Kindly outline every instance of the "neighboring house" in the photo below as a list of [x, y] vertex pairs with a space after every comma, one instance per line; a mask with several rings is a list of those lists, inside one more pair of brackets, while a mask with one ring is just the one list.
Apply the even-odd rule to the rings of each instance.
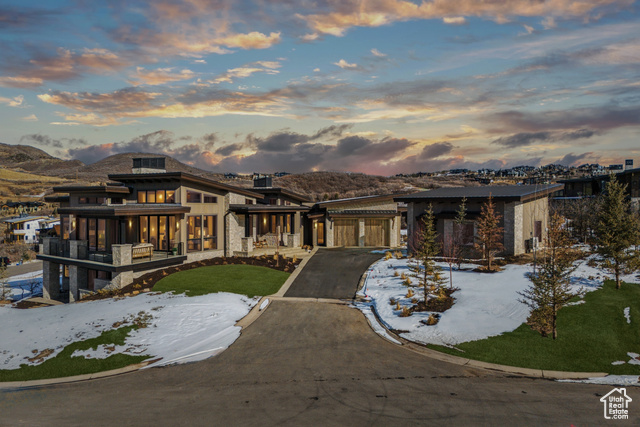
[[396, 197], [394, 201], [407, 203], [407, 223], [409, 240], [419, 225], [419, 220], [431, 204], [436, 220], [436, 230], [446, 243], [453, 236], [455, 218], [462, 200], [466, 197], [467, 215], [467, 223], [463, 226], [462, 233], [465, 245], [472, 245], [477, 231], [475, 222], [480, 216], [482, 206], [491, 195], [496, 206], [496, 212], [502, 216], [501, 225], [504, 229], [503, 240], [504, 254], [511, 255], [521, 254], [543, 240], [547, 229], [549, 214], [549, 196], [563, 189], [563, 184], [553, 184], [549, 185], [521, 185], [441, 188], [400, 197]]
[[400, 212], [392, 194], [382, 196], [368, 196], [319, 202], [315, 204], [308, 214], [309, 221], [308, 234], [313, 245], [330, 247], [345, 246], [396, 247], [400, 245], [401, 212]]
[[[593, 176], [559, 181], [565, 185], [563, 196], [569, 198], [595, 196], [600, 194], [605, 190], [607, 182], [610, 180], [610, 175], [602, 175], [598, 176]], [[640, 168], [630, 169], [615, 174], [618, 181], [626, 185], [627, 194], [635, 205], [640, 201]]]
[[2, 221], [7, 224], [5, 240], [7, 242], [13, 242], [36, 243], [38, 242], [38, 231], [40, 227], [40, 221], [41, 221], [50, 219], [45, 216], [21, 216], [21, 217], [9, 219]]

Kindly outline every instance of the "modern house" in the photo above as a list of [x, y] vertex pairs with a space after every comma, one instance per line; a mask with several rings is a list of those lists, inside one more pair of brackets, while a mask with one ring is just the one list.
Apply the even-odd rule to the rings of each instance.
[[253, 188], [240, 188], [184, 172], [165, 172], [163, 158], [135, 158], [132, 173], [109, 175], [109, 182], [93, 186], [76, 186], [54, 187], [55, 192], [65, 194], [46, 198], [48, 202], [58, 202], [61, 225], [59, 237], [45, 237], [38, 259], [43, 260], [43, 293], [46, 298], [62, 299], [60, 292], [68, 293], [70, 302], [79, 299], [83, 294], [96, 291], [106, 287], [119, 288], [131, 283], [135, 277], [151, 270], [219, 256], [251, 256], [256, 249], [267, 247], [299, 247], [305, 244], [325, 246], [399, 246], [400, 214], [391, 195], [329, 201], [315, 204], [304, 196], [288, 190], [272, 186], [271, 178], [256, 178]]
[[23, 215], [19, 217], [8, 219], [1, 221], [7, 224], [5, 239], [5, 241], [10, 243], [17, 242], [29, 243], [33, 244], [38, 242], [39, 230], [41, 221], [48, 220], [48, 216], [29, 216]]
[[[611, 175], [598, 175], [561, 181], [565, 186], [563, 195], [570, 198], [579, 197], [586, 197], [598, 195], [604, 191]], [[623, 170], [615, 174], [617, 180], [626, 185], [627, 194], [633, 203], [637, 205], [640, 200], [640, 168]]]
[[393, 195], [385, 195], [381, 196], [369, 196], [325, 201], [316, 203], [307, 215], [309, 220], [308, 235], [313, 245], [330, 247], [347, 246], [371, 246], [396, 247], [400, 245], [401, 212], [399, 211]]
[[502, 217], [501, 225], [504, 229], [503, 240], [504, 254], [509, 255], [522, 254], [544, 240], [549, 217], [549, 196], [563, 189], [563, 184], [551, 184], [549, 185], [520, 185], [440, 188], [395, 198], [395, 202], [407, 202], [407, 216], [408, 234], [410, 238], [418, 228], [420, 219], [431, 204], [436, 220], [436, 230], [446, 243], [454, 232], [454, 221], [462, 199], [466, 197], [466, 217], [468, 221], [463, 227], [462, 234], [464, 239], [463, 244], [472, 245], [477, 231], [475, 222], [480, 216], [482, 206], [491, 196], [496, 206], [496, 212]]
[[47, 199], [60, 204], [61, 234], [58, 238], [45, 238], [38, 258], [43, 260], [43, 292], [46, 298], [59, 299], [61, 278], [63, 291], [68, 291], [70, 301], [77, 300], [84, 291], [96, 291], [107, 286], [122, 287], [132, 282], [135, 273], [201, 259], [232, 254], [241, 249], [241, 238], [244, 234], [245, 219], [228, 211], [231, 204], [254, 203], [263, 196], [247, 189], [231, 186], [184, 172], [164, 172], [163, 158], [153, 167], [138, 167], [141, 159], [134, 159], [134, 173], [108, 176], [111, 182], [96, 186], [54, 187], [55, 192], [69, 194]]

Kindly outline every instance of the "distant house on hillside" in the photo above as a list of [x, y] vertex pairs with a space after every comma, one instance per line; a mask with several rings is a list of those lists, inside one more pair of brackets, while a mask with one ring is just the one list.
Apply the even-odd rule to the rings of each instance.
[[548, 197], [564, 188], [560, 183], [551, 185], [521, 185], [442, 188], [394, 198], [395, 202], [407, 202], [407, 222], [409, 239], [419, 227], [419, 221], [431, 204], [436, 220], [436, 229], [439, 235], [443, 237], [445, 242], [454, 234], [454, 218], [463, 198], [467, 198], [467, 223], [462, 230], [466, 245], [473, 245], [477, 229], [475, 222], [480, 216], [482, 206], [491, 195], [496, 206], [496, 212], [502, 216], [501, 225], [504, 229], [503, 245], [505, 255], [515, 255], [523, 253], [544, 239], [549, 217], [549, 206]]
[[8, 219], [1, 221], [7, 224], [5, 241], [10, 243], [17, 242], [31, 243], [32, 244], [38, 242], [39, 231], [41, 222], [50, 219], [45, 216], [27, 216], [25, 215], [15, 218]]

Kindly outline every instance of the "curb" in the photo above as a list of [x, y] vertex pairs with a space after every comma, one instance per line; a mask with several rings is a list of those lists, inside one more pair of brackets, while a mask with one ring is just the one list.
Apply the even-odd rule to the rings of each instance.
[[[380, 318], [376, 310], [372, 307], [372, 311], [378, 324], [392, 337], [401, 343], [399, 346], [433, 359], [462, 366], [467, 366], [481, 369], [531, 377], [549, 379], [585, 379], [597, 377], [604, 377], [609, 375], [608, 373], [598, 372], [578, 372], [556, 371], [517, 367], [497, 364], [456, 356], [430, 349], [425, 346], [403, 338], [387, 328], [384, 323]], [[358, 290], [364, 284], [369, 268], [363, 275]], [[367, 322], [374, 333], [387, 341], [387, 339], [377, 333], [367, 319]], [[394, 346], [399, 344], [392, 343]]]
[[138, 370], [152, 363], [154, 361], [147, 361], [113, 370], [66, 377], [35, 380], [26, 381], [4, 382], [0, 382], [0, 390], [38, 387], [42, 386], [60, 384], [72, 383], [97, 379], [116, 376], [133, 372]]

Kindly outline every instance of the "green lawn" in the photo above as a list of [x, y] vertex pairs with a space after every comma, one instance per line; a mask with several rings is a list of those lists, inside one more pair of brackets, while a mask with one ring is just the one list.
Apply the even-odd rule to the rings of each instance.
[[122, 354], [115, 354], [104, 359], [86, 359], [82, 357], [70, 357], [77, 350], [86, 350], [91, 348], [95, 349], [99, 345], [123, 345], [127, 336], [136, 326], [132, 325], [104, 332], [99, 337], [73, 343], [67, 346], [56, 356], [36, 366], [22, 365], [21, 369], [7, 370], [0, 370], [0, 381], [4, 382], [13, 381], [26, 381], [30, 380], [65, 377], [106, 371], [120, 368], [141, 362], [149, 356], [134, 356]]
[[[627, 374], [640, 375], [640, 365], [610, 365], [615, 361], [630, 361], [627, 352], [640, 353], [640, 285], [624, 283], [620, 290], [615, 290], [615, 282], [607, 281], [602, 289], [587, 293], [584, 298], [586, 303], [561, 309], [558, 318], [558, 339], [544, 338], [524, 324], [512, 332], [478, 341], [462, 343], [456, 346], [460, 351], [446, 347], [430, 345], [429, 347], [446, 353], [467, 358], [506, 365], [539, 369], [581, 372], [607, 372], [613, 374]], [[627, 323], [623, 313], [624, 307], [630, 307], [631, 324]]]
[[185, 292], [187, 296], [195, 296], [218, 292], [226, 292], [246, 295], [250, 297], [269, 295], [277, 292], [290, 275], [288, 273], [265, 267], [238, 264], [234, 265], [222, 265], [201, 267], [172, 274], [158, 281], [153, 288], [154, 291], [167, 292], [173, 291], [177, 294]]

